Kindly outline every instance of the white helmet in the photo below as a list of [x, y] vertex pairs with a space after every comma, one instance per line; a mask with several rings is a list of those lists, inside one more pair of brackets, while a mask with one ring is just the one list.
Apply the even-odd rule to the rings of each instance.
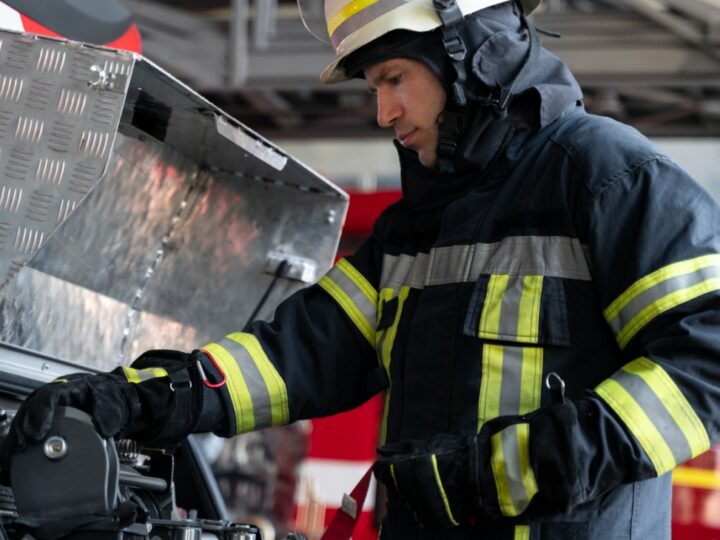
[[[348, 76], [343, 69], [342, 62], [347, 56], [393, 30], [407, 30], [415, 32], [428, 32], [443, 25], [436, 2], [432, 0], [324, 0], [324, 18], [325, 28], [319, 29], [317, 12], [318, 2], [311, 0], [298, 0], [302, 18], [309, 30], [319, 38], [332, 43], [337, 57], [322, 73], [321, 81], [328, 84], [347, 80]], [[464, 16], [509, 0], [457, 0], [456, 4]], [[520, 0], [524, 10], [527, 15], [538, 5], [540, 0]], [[455, 2], [440, 2], [450, 4]]]

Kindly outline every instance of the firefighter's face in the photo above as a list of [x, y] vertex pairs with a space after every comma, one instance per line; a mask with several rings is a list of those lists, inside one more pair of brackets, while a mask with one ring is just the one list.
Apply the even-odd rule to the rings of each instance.
[[437, 162], [437, 148], [439, 135], [438, 118], [443, 110], [447, 94], [440, 82], [429, 68], [421, 62], [409, 59], [397, 58], [384, 61], [367, 68], [364, 72], [369, 91], [376, 95], [377, 107], [377, 121], [380, 127], [393, 129], [396, 137], [403, 146], [416, 152], [422, 165], [433, 168]]

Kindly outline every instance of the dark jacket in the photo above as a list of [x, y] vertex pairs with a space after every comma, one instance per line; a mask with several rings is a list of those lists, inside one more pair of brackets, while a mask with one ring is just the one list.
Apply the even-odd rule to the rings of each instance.
[[[720, 257], [718, 208], [714, 200], [644, 137], [627, 126], [583, 112], [580, 89], [563, 63], [544, 49], [515, 87], [516, 93], [508, 118], [495, 118], [481, 105], [485, 91], [508, 82], [527, 53], [529, 40], [510, 3], [468, 17], [468, 92], [472, 96], [451, 177], [422, 167], [411, 152], [400, 149], [404, 198], [381, 215], [370, 238], [356, 254], [340, 261], [318, 284], [295, 295], [279, 306], [274, 320], [206, 347], [228, 374], [227, 413], [235, 422], [228, 434], [346, 411], [385, 388], [381, 442], [422, 441], [439, 434], [479, 437], [479, 488], [475, 521], [438, 532], [419, 527], [407, 505], [390, 489], [383, 539], [670, 539], [670, 470], [717, 443], [720, 412]], [[411, 39], [400, 50], [427, 63], [442, 80], [447, 70], [434, 33], [418, 37], [396, 34], [393, 39]], [[565, 382], [565, 399], [544, 384], [551, 372]]]
[[[331, 414], [358, 405], [386, 385], [382, 438], [388, 442], [429, 437], [438, 433], [475, 434], [494, 417], [535, 414], [543, 421], [542, 437], [529, 433], [529, 463], [540, 490], [523, 503], [511, 489], [497, 505], [503, 518], [478, 517], [475, 525], [435, 532], [419, 528], [402, 502], [391, 499], [381, 538], [571, 538], [575, 539], [670, 538], [670, 470], [717, 443], [720, 406], [720, 273], [719, 216], [717, 204], [672, 161], [634, 130], [609, 119], [589, 116], [579, 106], [537, 133], [517, 134], [492, 173], [447, 204], [416, 211], [400, 200], [379, 218], [372, 237], [356, 254], [340, 261], [318, 284], [293, 296], [279, 307], [272, 323], [256, 323], [249, 334], [236, 334], [206, 348], [225, 363], [234, 393], [232, 408], [239, 432], [268, 425]], [[563, 433], [563, 419], [555, 416], [545, 378], [554, 371], [566, 382], [566, 397], [577, 412], [571, 433]], [[568, 499], [564, 513], [546, 511], [556, 491]]]

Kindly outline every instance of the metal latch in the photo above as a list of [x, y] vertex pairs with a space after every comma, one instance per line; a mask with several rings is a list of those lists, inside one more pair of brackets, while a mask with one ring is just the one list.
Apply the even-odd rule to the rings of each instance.
[[300, 257], [288, 255], [284, 253], [272, 252], [268, 256], [265, 268], [265, 272], [272, 275], [275, 275], [280, 264], [284, 261], [286, 262], [282, 277], [306, 283], [314, 283], [317, 278], [317, 265], [314, 261]]

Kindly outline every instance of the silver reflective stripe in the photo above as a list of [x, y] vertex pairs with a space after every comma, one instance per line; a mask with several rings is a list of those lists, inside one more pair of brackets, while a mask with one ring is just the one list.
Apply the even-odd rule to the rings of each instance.
[[675, 464], [680, 464], [692, 458], [693, 454], [687, 439], [678, 425], [668, 411], [666, 407], [653, 390], [641, 377], [621, 369], [612, 378], [622, 386], [632, 396], [654, 425], [671, 452], [675, 460]]
[[500, 509], [504, 516], [517, 516], [525, 510], [538, 490], [534, 474], [530, 463], [529, 452], [529, 424], [521, 423], [506, 428], [491, 437], [491, 465], [495, 481]]
[[331, 40], [334, 47], [337, 50], [343, 40], [360, 28], [377, 18], [394, 9], [408, 2], [408, 0], [380, 0], [350, 16], [337, 27], [331, 36]]
[[720, 266], [713, 265], [702, 268], [690, 273], [675, 276], [660, 282], [637, 295], [628, 303], [623, 308], [609, 323], [616, 335], [617, 335], [642, 311], [663, 298], [675, 292], [691, 287], [709, 279], [720, 277]]
[[405, 255], [396, 256], [388, 255], [384, 255], [382, 268], [381, 289], [386, 288], [396, 290], [403, 286], [407, 286], [417, 289], [423, 289], [429, 265], [429, 255], [425, 253], [418, 253], [417, 256]]
[[371, 302], [367, 296], [354, 281], [343, 272], [341, 266], [334, 266], [326, 275], [335, 282], [348, 296], [352, 302], [366, 320], [371, 328], [375, 328], [377, 317], [377, 293], [374, 293], [376, 297], [375, 302]]
[[502, 300], [498, 335], [516, 338], [518, 335], [518, 330], [520, 306], [520, 302], [523, 290], [523, 286], [524, 276], [511, 275], [508, 280], [508, 284]]
[[509, 492], [516, 509], [522, 509], [526, 508], [530, 501], [523, 482], [523, 472], [520, 465], [521, 462], [520, 451], [518, 443], [518, 435], [517, 426], [513, 426], [502, 431], [502, 438], [503, 454], [505, 458], [505, 471], [508, 483]]
[[252, 405], [254, 414], [254, 429], [259, 429], [272, 426], [272, 406], [271, 401], [266, 384], [256, 364], [253, 360], [247, 349], [240, 344], [226, 337], [217, 343], [230, 353], [235, 360], [243, 377], [252, 401]]
[[498, 416], [511, 415], [517, 415], [521, 413], [520, 409], [521, 387], [523, 368], [523, 347], [503, 347], [502, 360], [502, 378], [500, 396], [500, 408]]
[[472, 265], [474, 258], [479, 246], [487, 245], [489, 244], [478, 244], [476, 245], [462, 245], [438, 248], [431, 250], [429, 260], [429, 270], [426, 276], [425, 285], [438, 285], [450, 283], [474, 281], [481, 273], [477, 273], [474, 279], [472, 273]]
[[477, 432], [488, 421], [499, 416], [526, 414], [540, 407], [544, 350], [539, 347], [511, 347], [493, 344], [485, 344], [483, 348], [483, 360], [481, 384], [478, 405], [478, 417]]
[[461, 245], [432, 249], [429, 254], [420, 253], [415, 257], [408, 255], [384, 255], [381, 288], [398, 288], [403, 285], [418, 289], [428, 286], [476, 281], [480, 275], [491, 274], [526, 275], [539, 275], [587, 281], [592, 280], [580, 241], [576, 238], [562, 237], [520, 236], [506, 238], [499, 242], [489, 244]]

